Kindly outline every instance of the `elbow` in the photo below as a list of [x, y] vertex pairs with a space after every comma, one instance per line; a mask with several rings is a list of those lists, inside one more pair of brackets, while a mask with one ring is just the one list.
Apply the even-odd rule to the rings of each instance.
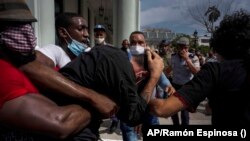
[[91, 117], [89, 113], [87, 112], [83, 114], [84, 113], [80, 113], [74, 112], [76, 113], [71, 113], [67, 116], [57, 116], [55, 120], [55, 124], [56, 124], [53, 130], [55, 130], [55, 134], [53, 136], [56, 138], [61, 139], [65, 139], [70, 136], [74, 134], [75, 134], [88, 125], [91, 119]]
[[164, 117], [164, 110], [163, 106], [164, 108], [163, 101], [161, 100], [153, 99], [155, 100], [151, 100], [149, 104], [150, 113], [156, 116], [163, 117]]
[[88, 117], [84, 117], [87, 119], [83, 120], [86, 122], [80, 122], [80, 124], [64, 125], [59, 128], [61, 129], [57, 131], [59, 131], [57, 135], [57, 138], [61, 139], [65, 139], [70, 136], [77, 133], [78, 132], [89, 124], [90, 120], [90, 116]]
[[164, 117], [164, 114], [162, 113], [164, 113], [161, 107], [150, 107], [150, 113], [156, 116], [160, 117]]

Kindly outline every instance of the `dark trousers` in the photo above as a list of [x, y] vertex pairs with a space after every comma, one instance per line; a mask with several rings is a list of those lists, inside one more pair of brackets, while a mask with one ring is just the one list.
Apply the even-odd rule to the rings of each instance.
[[[186, 110], [182, 110], [181, 113], [181, 125], [189, 125], [189, 112]], [[178, 113], [176, 114], [172, 116], [171, 116], [173, 123], [173, 125], [180, 125], [179, 120], [179, 118]]]
[[[181, 125], [189, 125], [189, 112], [186, 110], [182, 110], [181, 113]], [[178, 112], [177, 114], [176, 114], [172, 116], [171, 116], [173, 124], [174, 125], [180, 125]], [[173, 87], [177, 90], [181, 88], [183, 86], [181, 85], [180, 85], [172, 83]]]

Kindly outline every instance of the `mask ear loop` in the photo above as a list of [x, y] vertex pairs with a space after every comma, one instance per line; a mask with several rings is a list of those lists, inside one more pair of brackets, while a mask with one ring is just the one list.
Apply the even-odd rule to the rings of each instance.
[[[73, 40], [73, 39], [65, 28], [62, 28], [67, 35], [68, 35], [71, 40], [72, 42]], [[64, 41], [69, 45], [69, 43], [64, 37]]]

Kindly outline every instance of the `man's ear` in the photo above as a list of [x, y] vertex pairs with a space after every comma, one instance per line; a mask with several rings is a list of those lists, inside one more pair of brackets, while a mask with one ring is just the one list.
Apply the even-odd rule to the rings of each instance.
[[57, 29], [60, 37], [63, 38], [67, 38], [68, 37], [67, 30], [66, 32], [65, 28], [60, 27]]
[[149, 74], [149, 72], [144, 70], [142, 70], [140, 71], [135, 74], [136, 75], [136, 79], [137, 78], [147, 77]]

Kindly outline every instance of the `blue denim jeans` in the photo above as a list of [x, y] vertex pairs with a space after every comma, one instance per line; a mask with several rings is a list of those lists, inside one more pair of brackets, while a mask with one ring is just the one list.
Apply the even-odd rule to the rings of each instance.
[[[120, 122], [120, 128], [122, 132], [122, 135], [123, 141], [136, 141], [138, 140], [138, 136], [136, 132], [134, 131], [134, 127], [131, 127], [126, 124], [127, 123]], [[143, 126], [148, 125], [159, 125], [159, 121], [158, 117], [148, 114], [143, 122], [142, 129], [143, 127]]]
[[126, 124], [127, 123], [121, 122], [120, 123], [120, 127], [122, 134], [123, 141], [137, 141], [137, 136], [138, 136], [134, 131], [134, 127], [131, 127]]

